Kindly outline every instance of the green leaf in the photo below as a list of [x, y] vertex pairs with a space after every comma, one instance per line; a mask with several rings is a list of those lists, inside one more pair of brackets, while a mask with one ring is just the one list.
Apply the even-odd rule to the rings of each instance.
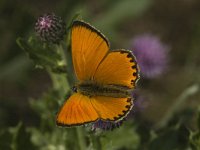
[[[30, 137], [31, 137], [30, 133], [27, 132], [25, 126], [21, 123], [19, 123], [17, 127], [13, 128], [10, 129], [10, 132], [14, 134], [13, 139], [13, 149], [16, 150], [22, 150], [28, 148], [30, 150], [35, 150], [35, 148], [31, 142]], [[15, 132], [12, 132], [13, 131]]]
[[197, 125], [200, 132], [200, 106], [198, 109], [198, 112]]
[[192, 147], [192, 149], [196, 150], [200, 150], [200, 107], [198, 110], [197, 124], [198, 130], [196, 131], [191, 131], [190, 134], [190, 143]]
[[52, 90], [50, 90], [48, 91], [42, 95], [42, 97], [36, 100], [34, 99], [30, 99], [30, 106], [33, 110], [33, 111], [37, 113], [41, 121], [40, 120], [40, 125], [42, 128], [42, 130], [48, 130], [55, 127], [55, 120], [56, 112], [58, 111], [59, 107], [58, 102], [62, 100], [62, 101], [65, 100], [64, 96], [61, 98], [59, 95], [58, 91]]
[[122, 149], [130, 149], [132, 150], [137, 149], [140, 142], [140, 139], [138, 135], [135, 131], [133, 124], [126, 122], [127, 123], [123, 125], [118, 129], [114, 129], [116, 130], [106, 132], [104, 136], [101, 137], [102, 149], [108, 150], [107, 149], [111, 150]]
[[200, 132], [195, 132], [197, 133], [191, 132], [190, 141], [190, 143], [192, 147], [192, 149], [196, 150], [200, 150]]
[[30, 133], [26, 132], [25, 126], [20, 122], [16, 127], [8, 128], [1, 131], [0, 132], [0, 149], [3, 150], [26, 150], [28, 148], [30, 150], [35, 150], [35, 148], [31, 142], [30, 139]]
[[22, 49], [28, 54], [29, 58], [33, 60], [37, 68], [49, 68], [53, 71], [57, 73], [65, 73], [66, 71], [66, 65], [62, 59], [62, 57], [59, 50], [59, 47], [53, 44], [42, 43], [42, 42], [38, 40], [34, 37], [30, 37], [29, 40], [26, 40], [22, 38], [18, 38], [17, 41], [17, 43], [20, 47]]
[[3, 150], [12, 150], [11, 147], [11, 145], [10, 145], [12, 142], [12, 137], [13, 137], [11, 133], [6, 129], [2, 130], [0, 132], [0, 149]]
[[74, 129], [75, 128], [58, 128], [54, 127], [53, 130], [49, 131], [42, 131], [41, 129], [33, 128], [29, 128], [28, 131], [32, 135], [31, 138], [32, 143], [37, 147], [37, 150], [78, 150], [78, 144], [75, 143], [78, 141], [75, 141], [76, 137], [76, 133]]
[[164, 128], [166, 129], [162, 131], [158, 133], [157, 132], [156, 138], [155, 138], [150, 142], [149, 147], [148, 145], [149, 150], [182, 150], [186, 149], [189, 145], [189, 131], [182, 125], [180, 126], [179, 126], [171, 128]]

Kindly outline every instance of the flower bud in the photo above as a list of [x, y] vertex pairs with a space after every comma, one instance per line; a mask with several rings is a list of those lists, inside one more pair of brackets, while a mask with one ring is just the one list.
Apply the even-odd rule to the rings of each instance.
[[53, 14], [44, 14], [44, 15], [39, 17], [36, 22], [35, 26], [35, 30], [37, 34], [40, 38], [42, 41], [46, 42], [55, 43], [59, 43], [62, 39], [63, 41], [64, 36], [66, 33], [66, 27], [65, 22], [61, 19], [63, 18], [59, 17], [52, 13]]

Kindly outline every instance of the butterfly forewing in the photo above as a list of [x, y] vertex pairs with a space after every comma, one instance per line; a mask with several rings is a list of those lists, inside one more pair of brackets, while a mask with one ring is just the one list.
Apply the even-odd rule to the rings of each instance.
[[85, 23], [80, 21], [75, 21], [72, 26], [71, 42], [72, 50], [73, 63], [75, 72], [77, 77], [80, 81], [84, 81], [92, 79], [97, 68], [100, 63], [105, 56], [109, 49], [109, 46], [107, 41], [103, 35], [95, 29], [88, 24]]
[[130, 51], [124, 50], [117, 50], [113, 51], [110, 51], [109, 53], [104, 60], [100, 65], [97, 70], [95, 74], [94, 79], [97, 83], [104, 84], [104, 85], [109, 84], [125, 86], [131, 88], [135, 87], [135, 84], [139, 77], [138, 74], [138, 67], [135, 58]]

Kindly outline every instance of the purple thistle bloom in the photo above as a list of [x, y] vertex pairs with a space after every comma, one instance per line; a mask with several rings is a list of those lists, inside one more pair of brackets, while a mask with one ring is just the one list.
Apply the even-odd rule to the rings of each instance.
[[66, 26], [64, 21], [59, 17], [52, 13], [53, 14], [44, 14], [44, 15], [39, 17], [36, 22], [35, 26], [35, 30], [37, 34], [40, 38], [42, 41], [46, 42], [59, 43], [63, 38], [66, 32]]
[[165, 70], [167, 66], [168, 60], [168, 47], [162, 43], [161, 42], [159, 38], [153, 35], [149, 34], [145, 34], [143, 35], [139, 35], [134, 38], [132, 42], [132, 46], [133, 52], [136, 57], [138, 64], [140, 68], [140, 71], [143, 77], [149, 78], [153, 78], [158, 76], [162, 74]]
[[119, 128], [122, 124], [125, 119], [125, 118], [117, 122], [106, 121], [100, 120], [99, 120], [94, 123], [93, 122], [92, 129], [94, 131], [99, 128], [99, 129], [106, 130], [112, 130], [116, 128]]
[[139, 90], [135, 90], [132, 94], [132, 96], [134, 99], [134, 109], [133, 109], [135, 112], [142, 111], [148, 107], [149, 103], [148, 99], [146, 99], [146, 97], [142, 95], [141, 94]]

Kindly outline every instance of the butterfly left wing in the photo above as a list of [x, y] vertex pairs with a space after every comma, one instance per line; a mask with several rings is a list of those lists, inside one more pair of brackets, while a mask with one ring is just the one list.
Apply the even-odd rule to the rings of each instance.
[[94, 75], [94, 81], [98, 83], [106, 85], [107, 84], [119, 85], [128, 87], [129, 88], [134, 88], [137, 81], [139, 77], [138, 64], [137, 66], [136, 60], [132, 53], [130, 51], [126, 50], [116, 50], [114, 51], [110, 51], [103, 61], [102, 61]]
[[99, 119], [99, 115], [97, 113], [95, 109], [91, 103], [91, 99], [88, 97], [78, 93], [75, 93], [64, 103], [57, 115], [56, 122], [57, 125], [62, 126], [74, 126], [81, 125], [86, 123], [93, 122]]

